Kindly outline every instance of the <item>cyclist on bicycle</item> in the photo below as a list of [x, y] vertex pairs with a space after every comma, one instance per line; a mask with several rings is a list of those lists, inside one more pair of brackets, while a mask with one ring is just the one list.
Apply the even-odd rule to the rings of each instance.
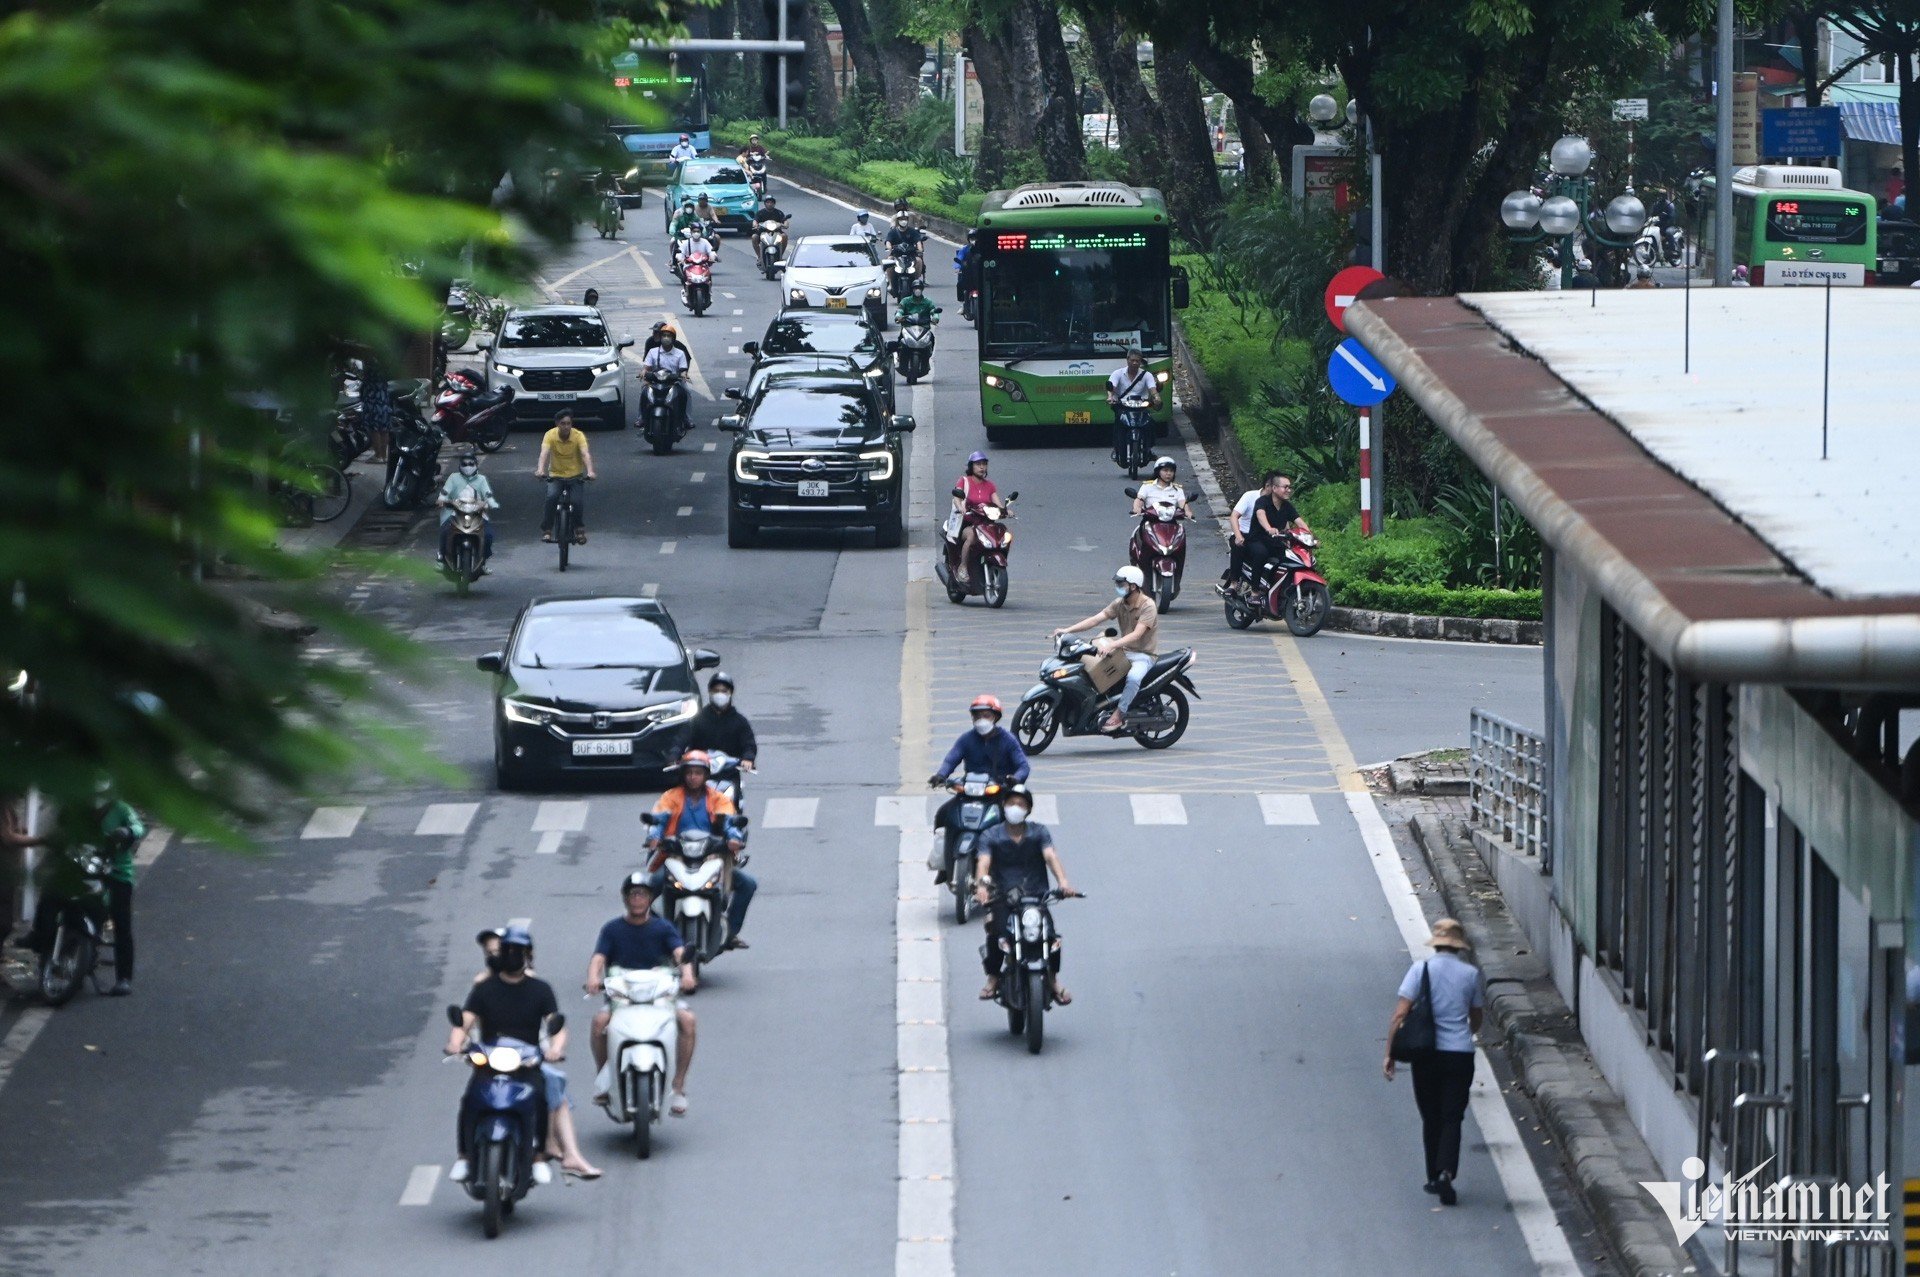
[[557, 506], [563, 487], [571, 488], [575, 524], [574, 539], [577, 544], [586, 544], [587, 536], [584, 521], [584, 485], [579, 481], [597, 479], [586, 434], [575, 427], [571, 412], [563, 409], [555, 416], [555, 424], [543, 438], [535, 469], [535, 477], [546, 480], [547, 492], [541, 527], [543, 542], [554, 543], [553, 527]]

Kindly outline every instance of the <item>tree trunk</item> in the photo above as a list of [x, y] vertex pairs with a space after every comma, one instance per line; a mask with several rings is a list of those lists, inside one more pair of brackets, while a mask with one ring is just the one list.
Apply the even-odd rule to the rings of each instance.
[[1191, 47], [1195, 69], [1232, 101], [1246, 151], [1248, 185], [1256, 190], [1271, 187], [1269, 166], [1277, 160], [1280, 146], [1311, 142], [1311, 131], [1299, 125], [1290, 109], [1269, 105], [1256, 91], [1250, 59], [1203, 42]]
[[1272, 190], [1276, 183], [1275, 151], [1260, 123], [1235, 100], [1236, 113], [1238, 117], [1243, 148], [1244, 184], [1250, 192], [1265, 192]]
[[1825, 73], [1818, 60], [1820, 15], [1808, 9], [1801, 8], [1788, 13], [1788, 21], [1801, 52], [1803, 84], [1807, 108], [1821, 105], [1821, 77]]
[[[1156, 42], [1155, 75], [1163, 117], [1162, 141], [1168, 155], [1169, 179], [1164, 188], [1175, 223], [1191, 241], [1204, 246], [1212, 241], [1212, 222], [1222, 200], [1199, 82], [1191, 56], [1185, 47]], [[1188, 43], [1198, 44], [1199, 36]]]
[[1171, 180], [1163, 146], [1164, 116], [1142, 77], [1136, 53], [1137, 40], [1116, 15], [1105, 11], [1095, 11], [1091, 0], [1078, 0], [1078, 10], [1098, 75], [1118, 127], [1119, 147], [1144, 186], [1165, 187]]
[[1009, 153], [1034, 149], [1036, 142], [1037, 113], [1026, 111], [1020, 82], [1018, 54], [998, 31], [991, 33], [978, 24], [968, 24], [963, 33], [967, 51], [975, 69], [982, 99], [981, 140], [976, 161], [977, 177], [982, 186], [992, 190], [1004, 182]]
[[843, 46], [853, 65], [856, 81], [852, 89], [857, 94], [882, 95], [885, 90], [885, 75], [874, 33], [861, 0], [827, 0], [841, 24]]
[[1016, 47], [1027, 46], [1034, 50], [1040, 96], [1037, 103], [1038, 139], [1047, 176], [1050, 181], [1085, 181], [1087, 169], [1079, 100], [1072, 67], [1063, 38], [1059, 7], [1050, 0], [1020, 0], [1013, 23], [1017, 36]]
[[1920, 83], [1916, 83], [1912, 66], [1913, 50], [1909, 49], [1896, 56], [1896, 82], [1898, 86], [1898, 114], [1901, 127], [1902, 174], [1906, 184], [1907, 213], [1911, 218], [1915, 210], [1914, 182], [1920, 179]]
[[805, 56], [808, 96], [805, 115], [816, 133], [831, 131], [838, 118], [839, 94], [826, 30], [817, 8], [810, 9], [806, 36], [807, 50]]

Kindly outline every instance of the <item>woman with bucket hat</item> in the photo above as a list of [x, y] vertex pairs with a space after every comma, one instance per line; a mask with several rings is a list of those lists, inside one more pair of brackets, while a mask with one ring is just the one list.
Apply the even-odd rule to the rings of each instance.
[[1467, 958], [1471, 950], [1461, 923], [1449, 917], [1436, 920], [1427, 943], [1434, 954], [1413, 964], [1402, 981], [1388, 1032], [1388, 1051], [1382, 1068], [1385, 1078], [1394, 1079], [1397, 1061], [1410, 1063], [1415, 1098], [1422, 1120], [1427, 1192], [1436, 1194], [1445, 1206], [1455, 1205], [1462, 1128], [1475, 1066], [1474, 1036], [1483, 1020], [1484, 985], [1481, 971]]

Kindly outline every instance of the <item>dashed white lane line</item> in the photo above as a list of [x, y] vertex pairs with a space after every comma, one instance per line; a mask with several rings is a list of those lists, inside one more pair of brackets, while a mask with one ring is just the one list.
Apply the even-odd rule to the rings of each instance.
[[42, 1006], [30, 1006], [22, 1011], [4, 1039], [0, 1039], [0, 1090], [4, 1090], [12, 1070], [29, 1048], [51, 1017], [52, 1009]]
[[1265, 825], [1273, 826], [1314, 826], [1320, 823], [1311, 794], [1299, 793], [1262, 793], [1257, 795]]
[[708, 473], [704, 471], [696, 471], [689, 473], [688, 482], [696, 484], [705, 482]]
[[678, 507], [676, 513], [676, 517], [685, 517], [690, 516], [693, 512], [693, 507], [689, 505]]
[[399, 1199], [399, 1206], [429, 1206], [441, 1173], [441, 1166], [432, 1164], [421, 1164], [412, 1169]]
[[1135, 825], [1187, 825], [1188, 819], [1182, 798], [1179, 794], [1150, 793], [1129, 795]]
[[173, 832], [165, 826], [155, 825], [150, 828], [136, 850], [135, 863], [136, 867], [145, 867], [153, 864], [170, 844]]
[[734, 316], [740, 316], [744, 314], [743, 309], [739, 309], [735, 308], [732, 312]]
[[435, 803], [426, 808], [414, 832], [418, 836], [460, 836], [466, 833], [479, 809], [479, 803]]
[[658, 583], [649, 582], [643, 584], [641, 588], [641, 597], [650, 599], [657, 597], [660, 588]]
[[737, 298], [735, 293], [723, 291], [721, 294], [724, 299], [731, 300], [736, 300]]
[[702, 452], [711, 453], [716, 451], [717, 444], [713, 442], [707, 442], [702, 445]]
[[927, 811], [928, 799], [923, 796], [880, 795], [876, 799], [874, 822], [877, 826], [898, 827], [904, 830], [924, 830], [931, 827]]
[[955, 1147], [945, 999], [944, 939], [940, 913], [941, 901], [925, 873], [922, 831], [902, 826], [899, 840], [896, 921], [896, 1038], [898, 1112], [896, 1277], [952, 1277], [955, 1211]]
[[1060, 824], [1057, 796], [1052, 794], [1035, 794], [1031, 815], [1034, 821], [1050, 826]]
[[660, 555], [671, 555], [675, 553], [677, 549], [677, 541], [671, 540], [662, 541], [659, 551]]
[[733, 369], [724, 370], [724, 379], [731, 380], [737, 379], [738, 375], [738, 371]]
[[[739, 326], [732, 326], [730, 329], [731, 333], [738, 334], [742, 332], [743, 328]], [[733, 354], [738, 352], [729, 352]]]
[[532, 832], [577, 832], [584, 829], [589, 808], [588, 801], [562, 801], [548, 800], [540, 803], [531, 826]]
[[726, 352], [730, 355], [738, 355], [740, 352], [740, 348], [736, 345], [729, 345]]
[[558, 830], [543, 832], [534, 852], [540, 855], [548, 855], [557, 854], [565, 836], [565, 832]]
[[783, 797], [768, 799], [762, 821], [763, 828], [813, 828], [817, 819], [818, 797]]
[[300, 834], [302, 840], [329, 839], [344, 839], [352, 836], [365, 812], [365, 806], [336, 806], [316, 808]]

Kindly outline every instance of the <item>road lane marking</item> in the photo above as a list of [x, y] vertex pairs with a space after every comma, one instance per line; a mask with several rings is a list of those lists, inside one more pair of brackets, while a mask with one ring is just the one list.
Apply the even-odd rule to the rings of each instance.
[[[559, 290], [572, 281], [595, 268], [609, 264], [633, 253], [633, 249], [629, 247], [608, 256], [588, 263], [548, 283], [542, 282], [541, 287], [557, 300]], [[645, 273], [650, 277], [649, 286], [655, 288], [660, 286], [657, 278], [652, 278], [650, 270]]]
[[667, 540], [662, 542], [659, 551], [660, 555], [671, 555], [675, 553], [677, 548], [677, 542], [673, 540]]
[[738, 378], [738, 371], [733, 369], [728, 369], [724, 371], [724, 379], [731, 380]]
[[460, 836], [466, 834], [479, 808], [478, 803], [435, 803], [426, 808], [414, 832], [416, 836]]
[[400, 1206], [429, 1206], [441, 1173], [441, 1167], [436, 1164], [421, 1164], [412, 1169], [399, 1200]]
[[1262, 793], [1257, 795], [1265, 825], [1274, 826], [1313, 826], [1321, 823], [1314, 808], [1312, 795], [1303, 793]]
[[648, 582], [643, 584], [641, 588], [641, 594], [643, 598], [656, 598], [659, 590], [659, 583]]
[[1060, 823], [1060, 818], [1056, 794], [1035, 794], [1030, 816], [1033, 820], [1051, 827]]
[[685, 517], [690, 516], [693, 512], [693, 507], [689, 505], [678, 507], [676, 513], [677, 517]]
[[315, 809], [299, 836], [304, 840], [329, 839], [344, 839], [352, 836], [365, 812], [365, 806], [334, 806]]
[[740, 316], [744, 314], [744, 311], [741, 309], [734, 309], [731, 313], [735, 316]]
[[[773, 179], [793, 189], [857, 213], [865, 206], [847, 201], [814, 189], [792, 179], [773, 174]], [[926, 237], [957, 248], [958, 242], [928, 231]], [[873, 200], [876, 205], [881, 201]]]
[[1182, 798], [1177, 794], [1148, 793], [1129, 795], [1135, 825], [1184, 825], [1189, 822]]
[[585, 801], [567, 801], [549, 800], [539, 803], [531, 828], [532, 832], [578, 832], [584, 829], [590, 804]]
[[731, 300], [736, 300], [737, 298], [735, 293], [723, 291], [721, 294], [724, 299]]
[[51, 1018], [51, 1009], [43, 1006], [30, 1006], [23, 1010], [4, 1039], [0, 1039], [0, 1091], [4, 1089], [13, 1069]]
[[932, 827], [927, 812], [927, 797], [917, 795], [881, 795], [876, 798], [874, 823], [878, 826], [918, 830], [924, 830]]
[[[730, 355], [738, 355], [740, 352], [740, 348], [736, 345], [731, 345], [727, 347], [727, 353]], [[740, 330], [735, 329], [736, 332]]]
[[739, 326], [732, 326], [730, 329], [731, 333], [738, 334], [744, 330]]
[[651, 256], [650, 252], [643, 254], [630, 247], [625, 251], [640, 269], [646, 288], [653, 290], [661, 290], [663, 286], [662, 282], [646, 259]]
[[543, 833], [535, 849], [535, 854], [544, 855], [558, 854], [566, 832], [559, 830], [552, 830]]
[[135, 857], [135, 866], [140, 867], [149, 866], [155, 862], [168, 846], [172, 838], [172, 831], [164, 826], [156, 825], [151, 827], [139, 845]]
[[705, 482], [708, 473], [704, 471], [695, 471], [690, 474], [688, 479], [689, 483], [697, 484]]
[[817, 821], [818, 797], [780, 797], [767, 800], [761, 823], [764, 828], [812, 828]]
[[954, 1272], [953, 1241], [956, 1210], [956, 1163], [945, 990], [945, 940], [941, 916], [942, 898], [926, 874], [923, 831], [902, 826], [898, 843], [896, 927], [897, 1229], [895, 1277], [949, 1277]]
[[702, 445], [702, 452], [711, 453], [716, 451], [717, 444], [713, 442], [707, 442]]

